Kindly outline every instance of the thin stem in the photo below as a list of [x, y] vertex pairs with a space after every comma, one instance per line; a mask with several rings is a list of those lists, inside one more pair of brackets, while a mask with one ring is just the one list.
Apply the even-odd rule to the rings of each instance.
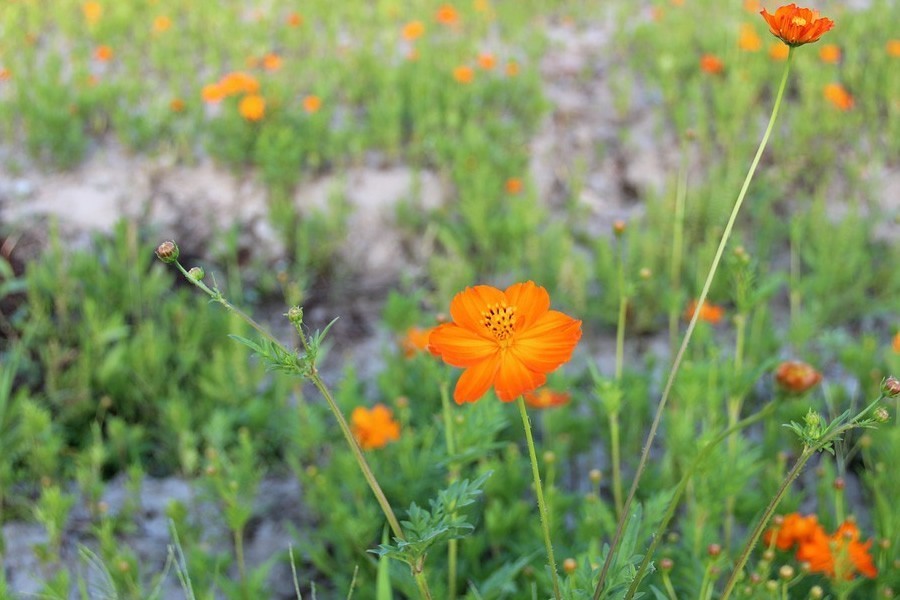
[[549, 519], [543, 493], [534, 442], [530, 423], [523, 398], [520, 396], [517, 401], [526, 436], [535, 488], [544, 540], [553, 583], [555, 600], [562, 600], [559, 583], [557, 569], [553, 551], [549, 528]]
[[[734, 363], [734, 374], [740, 380], [743, 367], [743, 356], [746, 327], [746, 314], [738, 314], [735, 318], [736, 335]], [[730, 549], [733, 532], [734, 520], [734, 509], [736, 500], [734, 495], [729, 495], [725, 500], [724, 545], [726, 551]], [[729, 397], [727, 410], [729, 428], [738, 422], [743, 402], [743, 398], [739, 389], [738, 393], [733, 394]], [[728, 437], [728, 455], [731, 461], [736, 460], [738, 436], [736, 433]]]
[[430, 590], [428, 586], [427, 581], [422, 570], [416, 569], [414, 572], [414, 577], [421, 596], [425, 600], [432, 600], [432, 596]]
[[[687, 187], [687, 167], [684, 160], [679, 171], [676, 190], [672, 248], [672, 260], [670, 266], [671, 289], [677, 298], [680, 290], [680, 278], [682, 263], [684, 218], [685, 214], [685, 203]], [[674, 352], [678, 326], [679, 311], [676, 303], [673, 299], [669, 317], [670, 352]], [[681, 154], [684, 155], [684, 147]]]
[[236, 528], [233, 532], [235, 551], [241, 585], [246, 593], [246, 573], [243, 546], [243, 532], [242, 528]]
[[599, 577], [593, 598], [599, 600], [609, 569], [627, 523], [631, 504], [634, 499], [640, 479], [646, 467], [647, 460], [667, 401], [689, 342], [692, 336], [700, 314], [700, 308], [705, 301], [745, 196], [773, 128], [784, 93], [793, 56], [793, 46], [789, 52], [784, 72], [769, 122], [735, 203], [719, 244], [705, 282], [697, 302], [698, 309], [694, 311], [672, 366], [651, 426], [621, 517], [618, 521], [616, 530]]
[[[621, 237], [617, 245], [619, 250], [617, 275], [619, 291], [619, 307], [617, 324], [615, 366], [615, 380], [618, 387], [618, 394], [622, 392], [621, 384], [624, 362], [624, 344], [628, 299], [625, 288], [624, 265], [625, 260]], [[618, 408], [609, 414], [613, 494], [617, 518], [621, 518], [623, 510], [623, 501], [621, 471], [621, 452], [619, 422], [618, 418], [619, 414]]]
[[[451, 484], [459, 478], [459, 467], [454, 458], [456, 454], [452, 414], [450, 406], [448, 382], [443, 381], [440, 386], [440, 391], [445, 433], [445, 441], [450, 462], [449, 469], [449, 480]], [[448, 543], [448, 589], [447, 596], [448, 600], [455, 600], [457, 592], [457, 579], [458, 539], [451, 539]]]

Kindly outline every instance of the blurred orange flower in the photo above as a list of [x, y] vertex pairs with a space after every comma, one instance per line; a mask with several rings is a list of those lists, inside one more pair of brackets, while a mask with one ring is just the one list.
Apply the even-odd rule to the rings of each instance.
[[469, 84], [473, 82], [474, 78], [474, 70], [470, 67], [466, 65], [461, 65], [453, 69], [453, 76], [456, 81], [462, 84]]
[[[721, 306], [715, 305], [705, 301], [700, 308], [698, 319], [714, 325], [719, 323], [722, 319], [725, 311]], [[683, 316], [686, 321], [691, 321], [697, 308], [697, 300], [692, 300], [686, 308]]]
[[794, 47], [818, 41], [823, 34], [832, 29], [834, 23], [831, 19], [819, 16], [817, 11], [799, 7], [792, 3], [778, 8], [774, 14], [770, 14], [766, 9], [762, 9], [760, 13], [766, 21], [769, 26], [771, 33], [780, 39], [786, 44]]
[[505, 184], [505, 188], [506, 192], [512, 195], [518, 194], [522, 191], [523, 187], [523, 183], [521, 179], [517, 178], [508, 178]]
[[802, 516], [798, 513], [792, 513], [785, 516], [780, 526], [767, 530], [764, 536], [764, 543], [768, 546], [772, 544], [774, 539], [774, 546], [783, 551], [789, 550], [795, 545], [811, 539], [821, 528], [815, 515]]
[[496, 64], [496, 59], [494, 55], [490, 53], [485, 52], [478, 55], [478, 61], [479, 67], [485, 70], [491, 70], [495, 68]]
[[825, 86], [823, 90], [823, 94], [826, 99], [837, 108], [843, 111], [849, 111], [854, 105], [854, 100], [851, 94], [839, 83], [830, 83]]
[[239, 113], [245, 120], [253, 122], [260, 121], [265, 115], [266, 103], [264, 98], [257, 94], [251, 94], [242, 98], [238, 106]]
[[520, 68], [517, 62], [513, 61], [509, 61], [506, 65], [505, 71], [507, 76], [514, 77], [518, 75], [520, 71]]
[[186, 103], [180, 98], [175, 98], [170, 101], [170, 109], [172, 112], [179, 113], [184, 111], [186, 107]]
[[277, 53], [270, 52], [265, 55], [262, 60], [262, 64], [264, 69], [268, 71], [276, 71], [280, 69], [282, 65], [282, 59]]
[[0, 81], [4, 81], [8, 80], [11, 76], [11, 72], [6, 68], [0, 68]]
[[892, 340], [892, 348], [895, 353], [900, 353], [900, 331], [898, 331], [894, 336]]
[[842, 54], [840, 47], [834, 44], [823, 44], [819, 50], [819, 56], [822, 61], [828, 63], [835, 64], [840, 61]]
[[321, 107], [321, 100], [318, 96], [314, 95], [308, 95], [303, 99], [302, 104], [304, 109], [308, 114], [312, 114], [317, 112]]
[[85, 19], [89, 25], [95, 25], [100, 19], [102, 17], [103, 11], [102, 5], [98, 2], [94, 1], [87, 1], [82, 6], [82, 11]]
[[201, 94], [203, 101], [209, 104], [218, 103], [227, 96], [222, 86], [217, 83], [205, 85], [202, 89]]
[[747, 23], [741, 25], [738, 44], [741, 50], [753, 52], [757, 51], [762, 47], [762, 42], [754, 27]]
[[94, 53], [94, 58], [101, 62], [107, 62], [113, 58], [114, 53], [111, 47], [107, 45], [100, 45], [95, 48]]
[[758, 13], [761, 9], [759, 0], [744, 0], [744, 9], [749, 12], [754, 13]]
[[571, 396], [567, 393], [552, 390], [544, 387], [532, 392], [525, 392], [524, 397], [525, 403], [533, 408], [542, 409], [557, 407], [567, 404], [570, 400]]
[[832, 579], [849, 580], [860, 574], [870, 578], [876, 577], [877, 569], [869, 552], [873, 540], [863, 543], [859, 542], [860, 532], [853, 521], [845, 521], [832, 536], [828, 536], [820, 527], [813, 536], [800, 544], [796, 554], [797, 560], [808, 563], [812, 572], [820, 572]]
[[153, 22], [153, 32], [157, 34], [163, 33], [170, 29], [172, 25], [172, 21], [169, 17], [164, 15], [160, 15], [155, 18]]
[[436, 14], [435, 18], [438, 23], [448, 26], [455, 26], [459, 24], [460, 18], [459, 13], [455, 7], [449, 4], [442, 4], [439, 8]]
[[225, 96], [231, 96], [239, 94], [256, 94], [259, 90], [259, 83], [254, 77], [246, 73], [238, 71], [227, 74], [219, 81], [219, 85], [222, 91]]
[[468, 288], [453, 297], [450, 308], [452, 321], [435, 327], [429, 338], [429, 349], [450, 365], [465, 369], [458, 381], [454, 393], [454, 399], [458, 404], [478, 401], [492, 385], [501, 401], [510, 401], [543, 385], [547, 374], [568, 361], [581, 336], [581, 322], [557, 311], [550, 310], [550, 296], [544, 288], [529, 281], [510, 286], [504, 291], [484, 284]]
[[406, 358], [411, 358], [418, 353], [428, 350], [429, 337], [433, 328], [428, 328], [410, 327], [407, 331], [405, 336], [401, 342], [401, 347]]
[[787, 59], [790, 50], [789, 46], [780, 42], [776, 42], [770, 46], [769, 52], [769, 56], [774, 60], [782, 61]]
[[894, 58], [900, 58], [900, 39], [891, 39], [886, 44], [886, 51], [888, 55]]
[[291, 27], [300, 27], [303, 23], [303, 16], [296, 12], [292, 12], [287, 16], [286, 23]]
[[369, 450], [382, 448], [389, 442], [398, 440], [400, 436], [400, 424], [394, 420], [392, 410], [380, 403], [374, 406], [371, 410], [364, 407], [355, 407], [351, 414], [351, 429], [355, 438], [363, 450]]
[[784, 361], [777, 368], [775, 374], [775, 380], [778, 385], [787, 391], [798, 394], [802, 393], [807, 391], [819, 383], [823, 377], [813, 366], [801, 361]]
[[411, 21], [404, 25], [402, 32], [403, 39], [410, 41], [414, 41], [424, 35], [425, 31], [425, 26], [421, 21], [415, 20], [416, 21]]
[[712, 74], [721, 74], [724, 70], [724, 65], [723, 61], [714, 55], [710, 54], [705, 54], [701, 57], [700, 66], [703, 71]]

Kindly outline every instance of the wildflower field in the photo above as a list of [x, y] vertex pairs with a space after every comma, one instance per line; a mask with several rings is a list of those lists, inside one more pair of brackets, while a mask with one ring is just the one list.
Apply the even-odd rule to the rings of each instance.
[[900, 593], [900, 221], [900, 2], [811, 0], [811, 7], [760, 0], [350, 0], [344, 1], [2, 0], [0, 24], [0, 598], [496, 600], [891, 598]]

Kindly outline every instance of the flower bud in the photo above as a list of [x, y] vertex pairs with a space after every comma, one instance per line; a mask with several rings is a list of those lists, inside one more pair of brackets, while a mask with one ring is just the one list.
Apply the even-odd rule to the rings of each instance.
[[205, 275], [204, 270], [200, 267], [195, 267], [191, 268], [188, 272], [188, 277], [193, 281], [197, 282], [202, 281]]
[[303, 318], [303, 309], [298, 306], [292, 306], [289, 310], [286, 316], [293, 325], [298, 326], [302, 324]]
[[670, 558], [666, 557], [661, 559], [659, 565], [661, 570], [665, 572], [671, 571], [674, 566], [674, 561]]
[[600, 482], [602, 478], [602, 470], [595, 468], [589, 471], [589, 477], [590, 481], [596, 484]]
[[824, 591], [822, 587], [816, 585], [811, 587], [809, 591], [809, 598], [816, 600], [820, 599], [824, 597]]
[[161, 243], [156, 250], [156, 254], [159, 259], [166, 264], [170, 264], [176, 261], [179, 255], [179, 250], [174, 241], [166, 241]]
[[889, 377], [885, 379], [882, 385], [882, 389], [883, 393], [886, 397], [892, 398], [900, 395], [900, 380], [893, 376], [889, 376]]
[[887, 423], [890, 419], [890, 415], [888, 411], [885, 407], [879, 407], [874, 410], [873, 414], [873, 418], [876, 422], [881, 423]]
[[774, 592], [778, 590], [778, 582], [774, 580], [767, 580], [765, 584], [766, 589], [771, 592]]
[[833, 483], [833, 488], [838, 491], [844, 490], [845, 486], [845, 482], [843, 478], [841, 477], [836, 477]]
[[543, 457], [543, 461], [547, 464], [552, 464], [556, 462], [556, 456], [555, 452], [549, 450], [544, 452]]
[[716, 557], [720, 555], [722, 550], [721, 545], [715, 543], [711, 543], [707, 549], [708, 555], [712, 557]]
[[652, 277], [652, 270], [646, 267], [644, 267], [639, 270], [639, 278], [645, 281], [648, 280]]
[[795, 571], [793, 567], [789, 565], [783, 565], [779, 570], [779, 577], [784, 580], [789, 580], [793, 578], [795, 574]]
[[622, 235], [626, 231], [627, 225], [625, 221], [621, 220], [616, 220], [613, 224], [613, 232], [617, 237]]
[[577, 567], [577, 563], [574, 558], [566, 558], [563, 562], [563, 569], [565, 573], [570, 575], [576, 571]]
[[808, 364], [801, 361], [783, 361], [776, 370], [775, 377], [776, 383], [786, 391], [795, 394], [801, 394], [809, 390], [818, 384], [822, 378], [821, 374], [815, 368]]

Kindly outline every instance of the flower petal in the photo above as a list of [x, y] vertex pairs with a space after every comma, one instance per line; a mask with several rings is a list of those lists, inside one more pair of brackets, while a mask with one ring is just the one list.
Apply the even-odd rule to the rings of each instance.
[[484, 338], [468, 329], [452, 323], [445, 323], [435, 328], [430, 335], [428, 344], [431, 351], [440, 356], [450, 365], [458, 367], [469, 367], [490, 357], [500, 349], [496, 340]]
[[468, 402], [475, 402], [483, 396], [494, 382], [500, 362], [500, 354], [498, 350], [494, 355], [480, 362], [474, 364], [464, 371], [458, 381], [454, 391], [454, 399], [457, 404], [462, 404]]
[[581, 336], [581, 321], [576, 320], [558, 311], [549, 311], [528, 329], [517, 334], [515, 340], [510, 349], [517, 359], [531, 370], [546, 373], [551, 372], [570, 359], [571, 355]]
[[512, 353], [506, 352], [500, 361], [500, 367], [497, 373], [495, 385], [495, 390], [499, 399], [506, 402], [514, 400], [519, 396], [538, 388], [546, 382], [546, 376], [542, 373], [531, 370]]
[[451, 302], [450, 311], [452, 319], [457, 325], [470, 330], [484, 337], [493, 339], [488, 330], [483, 323], [483, 313], [490, 305], [506, 303], [506, 296], [499, 289], [484, 285], [469, 287], [455, 296]]
[[516, 320], [515, 325], [516, 331], [521, 331], [530, 326], [547, 312], [550, 306], [550, 298], [545, 288], [538, 286], [532, 281], [515, 284], [506, 289], [505, 294], [508, 304], [516, 307]]

